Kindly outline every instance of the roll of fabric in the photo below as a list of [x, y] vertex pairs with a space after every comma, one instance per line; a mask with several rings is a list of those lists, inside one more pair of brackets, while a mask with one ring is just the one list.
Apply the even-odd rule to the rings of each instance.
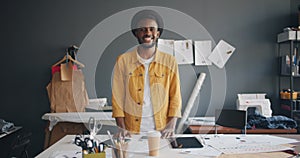
[[6, 132], [7, 132], [14, 127], [14, 124], [10, 122], [6, 122], [5, 120], [1, 119], [0, 120], [0, 128], [1, 132], [0, 130], [1, 133]]

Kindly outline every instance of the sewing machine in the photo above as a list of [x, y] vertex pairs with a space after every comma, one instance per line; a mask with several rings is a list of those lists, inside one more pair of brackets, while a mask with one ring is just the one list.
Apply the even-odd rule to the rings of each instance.
[[271, 117], [272, 115], [271, 105], [270, 100], [265, 98], [265, 95], [267, 94], [238, 94], [238, 97], [236, 105], [238, 110], [247, 110], [249, 106], [250, 107], [255, 107], [260, 113], [261, 114], [266, 117]]

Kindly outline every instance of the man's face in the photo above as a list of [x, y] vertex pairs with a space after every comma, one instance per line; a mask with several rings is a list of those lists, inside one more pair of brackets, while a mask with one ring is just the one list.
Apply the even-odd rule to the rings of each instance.
[[135, 35], [138, 40], [139, 44], [145, 48], [152, 48], [156, 43], [159, 37], [160, 33], [158, 30], [158, 26], [155, 20], [151, 19], [142, 19], [138, 24], [138, 28], [136, 29], [136, 33]]

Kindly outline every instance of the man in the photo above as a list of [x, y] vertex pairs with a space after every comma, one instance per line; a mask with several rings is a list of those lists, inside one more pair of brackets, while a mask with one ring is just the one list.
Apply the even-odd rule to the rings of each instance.
[[142, 10], [134, 15], [131, 22], [131, 26], [132, 32], [137, 39], [139, 44], [135, 50], [123, 54], [118, 57], [114, 70], [112, 93], [112, 99], [113, 117], [115, 117], [119, 130], [118, 136], [121, 137], [130, 136], [130, 133], [137, 133], [146, 132], [152, 130], [156, 130], [161, 131], [163, 139], [171, 136], [174, 134], [177, 118], [181, 116], [181, 100], [179, 75], [177, 62], [174, 57], [170, 55], [157, 50], [157, 41], [163, 30], [163, 20], [157, 12], [150, 10]]

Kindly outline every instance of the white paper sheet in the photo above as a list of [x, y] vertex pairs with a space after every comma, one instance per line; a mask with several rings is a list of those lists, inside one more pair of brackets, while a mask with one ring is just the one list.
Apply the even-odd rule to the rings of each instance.
[[167, 53], [173, 56], [174, 56], [174, 40], [168, 39], [158, 39], [158, 50], [162, 51], [163, 52]]
[[203, 148], [197, 149], [184, 149], [180, 151], [180, 153], [185, 154], [198, 155], [200, 158], [200, 156], [211, 157], [217, 157], [221, 155], [222, 153], [223, 152], [219, 151], [212, 147], [208, 146], [204, 146]]
[[82, 154], [80, 150], [79, 151], [77, 150], [71, 150], [69, 151], [63, 150], [59, 151], [55, 151], [48, 157], [51, 158], [82, 158]]
[[192, 40], [177, 40], [175, 41], [174, 42], [174, 53], [178, 64], [193, 64], [194, 62], [193, 53], [193, 49]]
[[280, 145], [276, 145], [260, 144], [254, 145], [256, 144], [248, 144], [246, 145], [241, 145], [237, 146], [229, 147], [220, 148], [221, 151], [226, 154], [235, 154], [252, 153], [269, 152], [281, 151], [288, 150], [292, 150], [294, 149], [286, 146]]
[[220, 68], [223, 68], [228, 60], [235, 50], [235, 48], [223, 40], [220, 40], [218, 44], [216, 46], [211, 54], [208, 58], [211, 61], [217, 66]]
[[211, 53], [212, 47], [212, 42], [210, 41], [194, 41], [195, 49], [195, 63], [196, 67], [198, 65], [212, 65], [212, 63], [208, 58]]
[[294, 139], [284, 138], [275, 136], [267, 135], [239, 135], [241, 136], [235, 135], [219, 135], [215, 136], [206, 136], [205, 143], [226, 154], [230, 154], [251, 153], [268, 152], [279, 151], [288, 150], [292, 150], [292, 148], [282, 145], [285, 144], [293, 143], [298, 142], [298, 141]]

